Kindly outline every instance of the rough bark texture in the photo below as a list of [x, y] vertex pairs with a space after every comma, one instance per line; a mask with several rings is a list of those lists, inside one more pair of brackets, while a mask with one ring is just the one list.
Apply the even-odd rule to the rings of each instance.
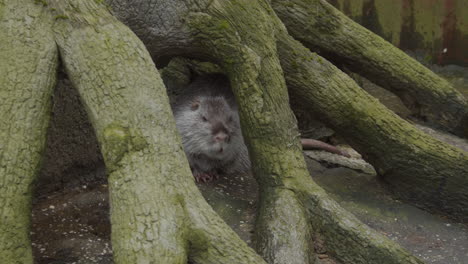
[[310, 220], [313, 232], [324, 241], [326, 247], [337, 259], [343, 263], [349, 263], [358, 264], [371, 263], [394, 264], [398, 263], [405, 264], [423, 264], [424, 262], [409, 253], [394, 242], [383, 236], [379, 233], [365, 225], [348, 212], [341, 207], [325, 193], [325, 191], [308, 178], [304, 179], [298, 177], [289, 186], [295, 193], [304, 206]]
[[56, 22], [55, 30], [64, 65], [71, 80], [79, 92], [97, 135], [109, 174], [113, 250], [115, 263], [150, 263], [156, 260], [161, 263], [186, 263], [189, 256], [197, 263], [264, 263], [212, 210], [202, 197], [195, 185], [182, 149], [163, 84], [144, 46], [133, 33], [111, 16], [103, 6], [91, 1], [61, 1], [50, 1], [49, 5], [67, 18]]
[[[269, 263], [317, 263], [313, 249], [313, 243], [309, 220], [300, 202], [297, 198], [295, 191], [282, 187], [262, 188], [260, 208], [257, 218], [255, 240], [256, 238], [257, 250]], [[296, 243], [299, 241], [309, 241], [309, 243]]]
[[[302, 155], [297, 155], [297, 134], [294, 123], [291, 123], [290, 112], [282, 102], [277, 105], [279, 98], [283, 100], [288, 97], [284, 93], [282, 80], [278, 80], [282, 74], [277, 68], [274, 53], [276, 46], [271, 43], [271, 36], [276, 36], [280, 33], [284, 33], [283, 28], [266, 2], [214, 2], [209, 6], [202, 5], [198, 0], [199, 6], [193, 7], [188, 4], [183, 7], [191, 10], [182, 9], [177, 15], [172, 9], [171, 20], [177, 22], [171, 27], [155, 18], [147, 19], [142, 11], [131, 14], [149, 23], [145, 27], [136, 26], [135, 31], [145, 33], [140, 36], [149, 43], [153, 39], [162, 39], [161, 33], [166, 27], [170, 33], [173, 28], [183, 28], [185, 33], [195, 31], [194, 37], [190, 39], [191, 55], [195, 57], [206, 58], [219, 63], [229, 76], [240, 107], [243, 131], [246, 136], [255, 172], [262, 188], [262, 205], [271, 207], [268, 211], [283, 212], [282, 196], [288, 196], [289, 190], [296, 190], [287, 183], [298, 178], [311, 182], [304, 170]], [[337, 238], [332, 241], [338, 241], [336, 248], [348, 249], [356, 254], [350, 254], [347, 260], [355, 258], [356, 263], [367, 261], [361, 256], [371, 256], [375, 254], [383, 259], [388, 255], [389, 263], [417, 263], [417, 260], [391, 242], [381, 236], [373, 237], [374, 233], [368, 237], [368, 232], [364, 232], [362, 239], [358, 242]], [[262, 207], [257, 227], [261, 231], [257, 235], [259, 243], [257, 247], [268, 262], [283, 261], [290, 255], [292, 260], [298, 253], [270, 247], [276, 241], [292, 241], [296, 230], [291, 228], [287, 233], [271, 219], [270, 215]], [[327, 233], [329, 227], [332, 231], [328, 234], [344, 233], [353, 236], [359, 231], [342, 231], [344, 230], [357, 230], [347, 224], [349, 219], [345, 216], [343, 222], [330, 217], [321, 231]], [[161, 58], [169, 48], [148, 43], [154, 57]], [[299, 223], [304, 219], [304, 210], [299, 206], [296, 211], [293, 206], [290, 210], [298, 213], [295, 221]], [[305, 241], [296, 248], [305, 248], [309, 242]], [[302, 261], [314, 261], [308, 256], [304, 255]], [[161, 7], [165, 4], [152, 1], [153, 5]], [[133, 28], [131, 20], [123, 20]], [[180, 25], [181, 21], [187, 22], [188, 27]], [[265, 21], [265, 15], [275, 22]], [[283, 243], [283, 248], [292, 245]], [[273, 197], [276, 201], [266, 200]], [[175, 44], [178, 48], [184, 44]], [[121, 7], [114, 10], [124, 10]], [[250, 20], [253, 15], [255, 21]], [[266, 12], [260, 11], [266, 8]], [[175, 39], [182, 35], [178, 34]]]
[[[297, 142], [291, 143], [294, 147], [289, 146], [284, 142], [292, 142], [296, 134], [288, 134], [295, 130], [291, 113], [287, 105], [287, 101], [276, 104], [268, 96], [286, 98], [282, 73], [275, 54], [276, 50], [274, 40], [276, 25], [271, 19], [272, 9], [263, 9], [268, 4], [263, 1], [258, 2], [244, 1], [233, 3], [226, 1], [179, 1], [168, 3], [164, 1], [146, 1], [146, 6], [158, 6], [150, 11], [133, 9], [131, 14], [124, 15], [120, 14], [120, 10], [125, 10], [137, 1], [127, 1], [126, 3], [111, 1], [114, 11], [119, 18], [130, 25], [141, 37], [155, 58], [162, 58], [167, 55], [188, 53], [192, 56], [211, 59], [220, 63], [225, 69], [232, 81], [238, 100], [246, 100], [248, 106], [241, 106], [241, 116], [244, 121], [243, 126], [252, 128], [244, 133], [249, 134], [248, 138], [253, 137], [256, 143], [250, 143], [256, 146], [254, 152], [259, 153], [256, 157], [271, 155], [271, 160], [277, 161], [280, 153], [300, 153]], [[253, 158], [258, 175], [265, 174], [276, 175], [278, 182], [288, 166], [295, 167], [294, 163], [290, 164], [284, 159], [280, 159], [275, 168], [269, 166], [268, 161], [259, 162]], [[284, 250], [274, 251], [269, 247], [266, 261], [280, 263], [290, 256], [299, 256], [297, 252], [292, 252], [290, 244], [278, 244], [277, 250], [281, 246]], [[282, 139], [276, 150], [267, 151], [267, 147], [273, 139]], [[133, 24], [129, 16], [138, 16], [142, 19], [144, 26]], [[290, 242], [295, 239], [288, 233], [281, 232], [278, 236]], [[265, 87], [281, 87], [280, 92], [265, 93]], [[299, 252], [301, 258], [295, 261], [304, 263], [308, 261], [308, 255]], [[162, 16], [145, 17], [147, 12], [152, 13], [156, 10]], [[310, 240], [294, 241], [298, 245], [309, 245]], [[287, 121], [283, 124], [270, 116], [278, 114], [279, 120]], [[299, 203], [295, 203], [297, 213], [301, 211]], [[281, 230], [269, 229], [273, 232], [270, 238], [274, 237], [274, 232]], [[156, 45], [154, 41], [164, 39]], [[262, 125], [255, 125], [258, 119]], [[293, 173], [292, 169], [285, 174]], [[268, 116], [262, 115], [269, 112]], [[299, 218], [305, 218], [299, 214]], [[170, 17], [165, 16], [170, 13]]]
[[327, 124], [337, 131], [375, 167], [382, 178], [391, 186], [393, 191], [400, 197], [432, 211], [448, 214], [463, 221], [468, 220], [468, 154], [457, 148], [450, 146], [427, 135], [399, 117], [382, 105], [374, 98], [361, 89], [352, 79], [327, 61], [317, 55], [312, 53], [298, 42], [285, 34], [279, 41], [280, 56], [288, 85], [293, 98], [302, 103], [304, 107], [315, 113]]
[[[8, 40], [0, 49], [0, 58], [9, 58], [13, 49], [16, 61], [1, 71], [2, 99], [2, 123], [11, 122], [17, 126], [2, 126], [1, 159], [1, 185], [6, 205], [2, 209], [0, 254], [8, 262], [31, 263], [27, 234], [29, 201], [28, 190], [43, 142], [47, 116], [46, 112], [56, 63], [55, 45], [49, 32], [41, 30], [52, 27], [41, 22], [40, 15], [18, 17], [16, 9], [28, 14], [28, 8], [41, 7], [55, 18], [54, 33], [67, 74], [79, 93], [95, 131], [109, 174], [113, 250], [115, 263], [186, 263], [189, 259], [197, 263], [266, 263], [263, 259], [245, 244], [212, 210], [196, 188], [182, 149], [163, 84], [145, 47], [131, 31], [113, 17], [101, 1], [83, 0], [50, 0], [32, 7], [23, 0], [18, 2], [7, 1], [7, 11], [0, 1], [1, 23], [8, 25], [0, 36]], [[417, 186], [415, 194], [425, 198], [427, 189], [434, 186], [419, 177], [401, 179], [395, 176], [399, 172], [404, 176], [421, 175], [420, 169], [428, 174], [439, 188], [438, 197], [444, 202], [460, 199], [444, 209], [466, 210], [466, 155], [424, 136], [384, 108], [374, 99], [359, 89], [348, 77], [289, 37], [267, 0], [252, 1], [166, 0], [129, 0], [125, 1], [109, 1], [117, 17], [128, 23], [147, 45], [156, 59], [185, 54], [217, 62], [229, 77], [240, 108], [243, 133], [248, 144], [254, 171], [261, 188], [261, 206], [257, 224], [257, 249], [268, 263], [313, 263], [316, 259], [309, 253], [312, 246], [312, 232], [325, 238], [329, 250], [345, 263], [422, 263], [394, 243], [365, 226], [331, 200], [311, 179], [308, 174], [300, 148], [296, 123], [289, 106], [282, 66], [290, 87], [304, 87], [295, 91], [310, 108], [320, 114], [333, 126], [349, 133], [350, 142], [369, 157], [393, 183], [401, 184], [410, 181]], [[425, 159], [441, 163], [429, 167], [425, 160], [419, 160], [418, 152]], [[383, 145], [396, 155], [383, 155]], [[39, 42], [44, 49], [33, 49]], [[433, 173], [433, 168], [440, 170], [442, 174]]]
[[[309, 176], [296, 176], [292, 179], [288, 179], [286, 188], [265, 188], [264, 200], [259, 209], [259, 214], [268, 221], [258, 224], [256, 229], [257, 239], [263, 240], [264, 248], [257, 248], [263, 255], [267, 255], [269, 251], [264, 249], [269, 247], [276, 251], [281, 249], [276, 247], [276, 243], [281, 242], [286, 243], [285, 237], [270, 237], [271, 229], [281, 229], [274, 234], [280, 234], [284, 232], [291, 232], [290, 237], [298, 236], [317, 237], [324, 241], [328, 252], [345, 263], [422, 263], [393, 242], [389, 241], [357, 220], [354, 216], [350, 215], [331, 199], [327, 195], [321, 188], [311, 181]], [[168, 68], [164, 70], [166, 80], [179, 79], [186, 79], [190, 72], [211, 72], [211, 67], [206, 70], [190, 60], [177, 60], [170, 63]], [[289, 208], [288, 202], [297, 200], [305, 207], [299, 212], [292, 212], [293, 208]], [[305, 211], [307, 215], [307, 223], [302, 223], [296, 215], [302, 215]], [[302, 250], [297, 244], [292, 244], [296, 253]], [[310, 252], [310, 249], [305, 249], [304, 253]], [[313, 228], [307, 228], [310, 224]], [[286, 208], [286, 211], [279, 211]]]
[[379, 85], [390, 90], [399, 96], [402, 100], [413, 112], [417, 117], [425, 119], [431, 124], [461, 136], [468, 137], [468, 101], [446, 81], [423, 66], [400, 50], [350, 19], [325, 1], [319, 0], [274, 0], [271, 4], [288, 29], [290, 34], [310, 49], [323, 52], [339, 58], [352, 69]]
[[55, 72], [57, 65], [57, 52], [50, 28], [50, 17], [45, 14], [40, 6], [34, 4], [30, 1], [12, 0], [0, 2], [0, 131], [0, 263], [32, 263], [32, 257], [29, 236], [31, 192], [31, 185], [40, 166], [40, 159], [45, 140], [50, 108], [50, 98], [55, 79]]
[[[189, 26], [201, 34], [194, 35], [194, 43], [200, 43], [207, 56], [215, 56], [211, 59], [221, 59], [220, 64], [230, 78], [232, 88], [239, 105], [243, 133], [249, 148], [254, 173], [260, 185], [261, 208], [257, 220], [256, 247], [268, 263], [310, 263], [314, 261], [306, 249], [312, 247], [308, 229], [307, 219], [300, 203], [289, 190], [285, 189], [285, 181], [298, 175], [308, 175], [299, 143], [296, 123], [289, 106], [288, 96], [283, 77], [283, 73], [276, 55], [276, 41], [275, 36], [281, 28], [272, 11], [265, 2], [240, 1], [236, 3], [226, 2], [218, 5], [214, 4], [205, 9], [206, 13], [193, 15], [187, 19]], [[298, 226], [291, 225], [289, 229], [285, 229], [282, 223], [287, 222], [292, 219]], [[285, 219], [287, 210], [290, 216]]]

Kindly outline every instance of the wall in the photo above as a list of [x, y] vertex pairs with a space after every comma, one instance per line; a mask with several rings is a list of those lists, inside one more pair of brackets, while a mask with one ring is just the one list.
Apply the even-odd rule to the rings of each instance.
[[456, 64], [468, 67], [468, 0], [327, 0], [332, 4], [354, 20], [386, 39], [403, 50], [424, 51], [425, 59], [432, 62], [442, 64]]

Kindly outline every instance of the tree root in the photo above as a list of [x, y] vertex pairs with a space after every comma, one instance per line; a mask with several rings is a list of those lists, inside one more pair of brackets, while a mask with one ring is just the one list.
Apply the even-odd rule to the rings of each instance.
[[272, 5], [276, 13], [284, 23], [291, 35], [313, 51], [320, 51], [332, 58], [335, 57], [353, 70], [379, 85], [391, 91], [400, 97], [405, 105], [411, 110], [415, 116], [426, 121], [432, 125], [461, 136], [468, 137], [468, 101], [446, 81], [426, 68], [397, 48], [358, 24], [336, 9], [326, 1], [312, 0], [273, 0]]
[[[292, 95], [302, 98], [305, 106], [323, 116], [324, 121], [343, 133], [353, 146], [365, 154], [387, 180], [404, 192], [411, 185], [417, 198], [438, 195], [444, 210], [454, 213], [466, 204], [467, 155], [426, 136], [387, 110], [374, 99], [360, 90], [350, 78], [291, 38], [267, 1], [184, 1], [147, 0], [144, 5], [134, 5], [133, 1], [110, 1], [118, 18], [126, 18], [117, 12], [143, 12], [140, 22], [150, 19], [145, 26], [138, 24], [135, 29], [147, 43], [155, 58], [189, 53], [194, 56], [217, 62], [228, 75], [239, 106], [243, 133], [248, 145], [255, 175], [261, 190], [260, 212], [257, 220], [256, 247], [261, 256], [248, 247], [220, 218], [203, 199], [195, 184], [182, 149], [163, 84], [147, 50], [136, 36], [108, 12], [108, 7], [97, 1], [50, 0], [42, 9], [57, 15], [53, 20], [51, 14], [45, 28], [52, 28], [63, 63], [73, 85], [77, 88], [96, 133], [109, 174], [113, 250], [115, 263], [186, 263], [188, 259], [198, 263], [307, 263], [313, 263], [316, 257], [311, 253], [314, 232], [324, 238], [328, 249], [338, 259], [346, 263], [422, 263], [392, 241], [370, 229], [336, 204], [310, 179], [301, 151], [295, 119], [290, 109], [285, 77]], [[50, 46], [46, 45], [48, 53], [46, 66], [26, 56], [27, 63], [48, 71], [32, 100], [25, 100], [40, 109], [15, 122], [22, 125], [19, 135], [28, 136], [23, 126], [32, 125], [32, 147], [7, 148], [2, 157], [0, 169], [19, 148], [25, 156], [13, 157], [15, 173], [2, 173], [1, 178], [13, 181], [10, 175], [18, 176], [23, 169], [28, 179], [18, 183], [20, 190], [27, 190], [39, 158], [38, 152], [43, 144], [47, 116], [46, 109], [55, 57]], [[26, 235], [28, 220], [26, 200], [14, 200], [23, 191], [15, 191], [8, 203], [19, 207], [18, 214], [20, 234]], [[14, 251], [12, 247], [0, 248], [9, 256], [31, 263], [30, 248], [23, 245], [20, 251]], [[1, 239], [10, 238], [5, 230], [14, 226], [11, 220], [0, 223]], [[24, 92], [2, 75], [0, 79], [11, 90]], [[3, 138], [9, 138], [18, 131], [7, 130]], [[438, 193], [425, 193], [436, 185]], [[15, 99], [19, 96], [13, 93], [6, 96]], [[12, 1], [7, 2], [8, 8], [15, 6]], [[38, 58], [36, 52], [26, 54]], [[149, 16], [157, 11], [159, 17]], [[127, 11], [125, 4], [134, 7]], [[38, 37], [48, 40], [50, 35]], [[6, 56], [1, 48], [0, 56]], [[11, 188], [2, 187], [2, 192]], [[147, 28], [151, 33], [143, 34]]]
[[33, 263], [29, 236], [29, 232], [31, 208], [31, 186], [40, 167], [41, 155], [44, 148], [50, 112], [50, 104], [52, 92], [56, 79], [56, 70], [58, 63], [58, 54], [51, 30], [51, 24], [49, 18], [42, 9], [30, 1], [16, 0], [8, 0], [0, 3], [0, 134], [0, 263]]
[[419, 130], [393, 113], [364, 91], [349, 77], [324, 59], [311, 52], [289, 36], [285, 35], [278, 42], [280, 56], [286, 79], [292, 98], [320, 117], [322, 121], [340, 133], [352, 147], [359, 151], [367, 161], [375, 167], [379, 174], [399, 198], [404, 199], [428, 210], [450, 215], [450, 217], [466, 221], [468, 217], [468, 153], [433, 138]]

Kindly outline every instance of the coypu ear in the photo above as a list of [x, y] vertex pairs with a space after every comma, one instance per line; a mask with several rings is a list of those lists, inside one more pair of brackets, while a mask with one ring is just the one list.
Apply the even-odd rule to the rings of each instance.
[[194, 111], [198, 109], [200, 105], [200, 103], [199, 99], [195, 99], [192, 103], [191, 106], [191, 110]]

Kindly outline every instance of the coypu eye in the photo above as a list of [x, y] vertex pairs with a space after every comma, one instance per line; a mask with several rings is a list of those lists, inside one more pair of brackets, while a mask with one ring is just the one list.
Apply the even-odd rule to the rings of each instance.
[[197, 101], [194, 101], [191, 105], [191, 107], [190, 107], [192, 111], [194, 111], [198, 109], [200, 105], [200, 103], [197, 99]]
[[205, 122], [207, 122], [208, 121], [206, 117], [204, 116], [202, 116], [202, 120]]

